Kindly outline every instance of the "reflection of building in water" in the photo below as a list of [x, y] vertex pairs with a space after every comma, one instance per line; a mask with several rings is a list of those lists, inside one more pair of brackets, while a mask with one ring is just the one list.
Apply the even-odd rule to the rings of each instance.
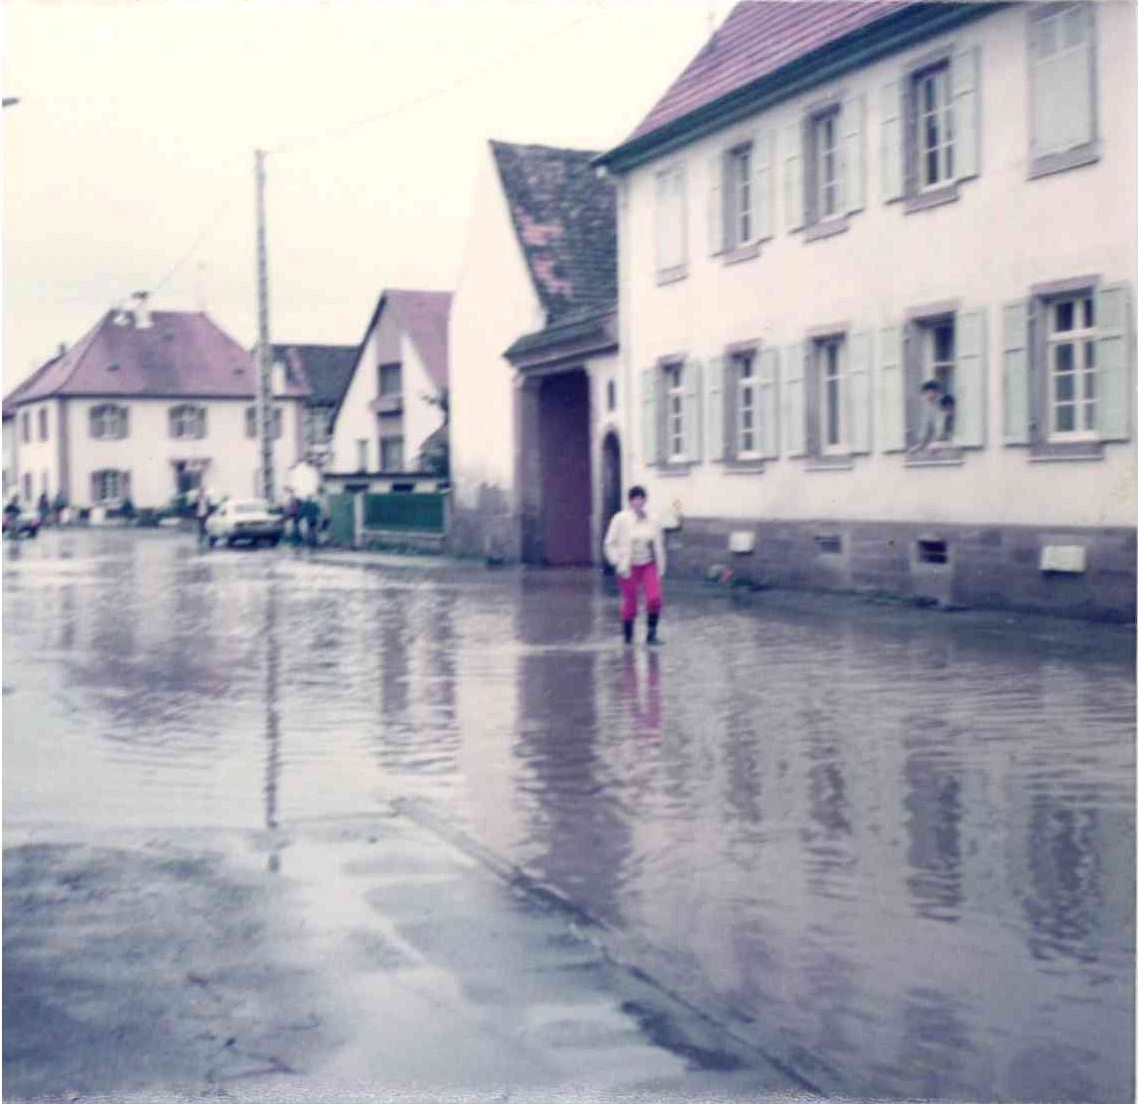
[[904, 801], [909, 838], [908, 859], [911, 870], [906, 881], [919, 915], [930, 919], [953, 920], [958, 918], [963, 896], [963, 876], [961, 847], [962, 791], [962, 764], [958, 754], [956, 731], [940, 718], [921, 716], [912, 718], [912, 731], [903, 738], [907, 752], [904, 768], [907, 791]]
[[[894, 1087], [898, 1092], [916, 1099], [935, 1099], [950, 1093], [954, 1096], [973, 1098], [963, 1081], [962, 1067], [975, 1070], [974, 1061], [962, 1062], [962, 1055], [973, 1053], [966, 1020], [959, 1006], [940, 988], [915, 987], [906, 992], [901, 1012], [902, 1035], [895, 1067], [903, 1083]], [[974, 1089], [974, 1099], [991, 1097], [991, 1074], [986, 1073]]]
[[523, 645], [517, 689], [518, 719], [516, 754], [522, 765], [521, 784], [528, 815], [534, 869], [571, 898], [585, 902], [604, 919], [619, 916], [617, 900], [630, 843], [628, 826], [607, 777], [597, 699], [597, 663], [604, 653], [572, 646], [574, 641], [587, 639], [592, 632], [595, 613], [592, 604], [582, 600], [577, 588], [542, 590], [541, 595], [527, 594], [523, 585], [523, 599], [518, 605], [517, 634]]
[[1080, 802], [1038, 793], [1032, 798], [1027, 842], [1030, 891], [1021, 904], [1031, 929], [1027, 944], [1034, 956], [1044, 958], [1068, 955], [1093, 961], [1096, 956], [1096, 937], [1103, 905], [1102, 880], [1103, 876], [1098, 813]]
[[280, 644], [278, 634], [278, 585], [275, 578], [270, 578], [265, 603], [264, 628], [265, 662], [265, 737], [264, 827], [269, 834], [270, 852], [268, 862], [269, 871], [276, 872], [280, 866], [280, 841], [275, 834], [279, 824], [278, 800], [280, 789], [281, 757], [280, 696]]

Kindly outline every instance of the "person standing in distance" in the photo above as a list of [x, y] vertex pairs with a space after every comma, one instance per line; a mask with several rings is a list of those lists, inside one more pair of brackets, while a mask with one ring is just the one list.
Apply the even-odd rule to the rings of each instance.
[[646, 510], [647, 494], [642, 486], [633, 486], [628, 493], [628, 508], [619, 512], [612, 518], [604, 540], [604, 554], [616, 571], [621, 595], [621, 616], [623, 635], [626, 645], [632, 642], [640, 588], [645, 592], [648, 625], [647, 642], [650, 646], [658, 644], [657, 630], [662, 603], [661, 582], [666, 566], [666, 555], [662, 531], [656, 519]]

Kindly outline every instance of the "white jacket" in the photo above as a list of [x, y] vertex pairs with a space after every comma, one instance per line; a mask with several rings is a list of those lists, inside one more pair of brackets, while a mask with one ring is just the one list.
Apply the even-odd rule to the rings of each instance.
[[[627, 577], [631, 570], [632, 542], [632, 527], [635, 520], [635, 513], [630, 509], [625, 509], [614, 515], [609, 525], [603, 544], [605, 557], [621, 577]], [[645, 512], [652, 529], [652, 542], [654, 558], [659, 576], [664, 577], [666, 565], [665, 543], [660, 525], [653, 514]]]

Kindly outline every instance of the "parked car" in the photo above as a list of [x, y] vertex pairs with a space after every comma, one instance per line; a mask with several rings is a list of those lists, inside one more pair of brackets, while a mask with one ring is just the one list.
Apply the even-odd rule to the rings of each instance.
[[226, 500], [206, 519], [206, 534], [211, 548], [220, 541], [231, 547], [240, 542], [245, 542], [254, 546], [262, 544], [273, 546], [279, 543], [284, 531], [284, 521], [281, 515], [263, 500]]
[[18, 512], [10, 510], [5, 511], [3, 517], [3, 534], [14, 539], [25, 536], [35, 539], [41, 526], [41, 520], [39, 514], [22, 507]]

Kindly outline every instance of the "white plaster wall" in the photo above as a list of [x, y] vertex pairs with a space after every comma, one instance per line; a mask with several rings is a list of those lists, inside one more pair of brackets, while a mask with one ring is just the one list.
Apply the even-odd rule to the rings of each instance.
[[3, 481], [6, 500], [16, 488], [16, 419], [6, 417], [3, 421]]
[[[17, 410], [15, 421], [15, 465], [17, 480], [15, 485], [26, 502], [34, 504], [45, 487], [50, 498], [59, 490], [59, 458], [60, 402], [50, 399], [22, 406]], [[46, 410], [48, 418], [48, 437], [46, 441], [39, 440], [39, 419], [41, 410]], [[30, 415], [30, 434], [27, 443], [22, 438], [22, 423], [25, 412]], [[24, 496], [23, 477], [26, 472], [32, 476], [30, 496]]]
[[542, 311], [512, 225], [494, 158], [487, 144], [478, 176], [465, 251], [450, 315], [451, 460], [455, 494], [459, 505], [475, 506], [482, 484], [497, 485], [513, 501], [515, 443], [513, 370], [502, 354], [515, 339], [544, 325]]
[[443, 418], [441, 409], [427, 401], [427, 396], [437, 396], [438, 390], [428, 373], [414, 343], [407, 335], [402, 335], [404, 467], [416, 471], [419, 467], [419, 457], [424, 441], [442, 424]]
[[367, 470], [376, 470], [378, 463], [377, 427], [375, 414], [368, 408], [378, 391], [378, 367], [379, 359], [376, 334], [373, 329], [362, 344], [355, 369], [337, 416], [332, 441], [332, 457], [328, 470], [345, 472], [357, 470], [357, 441], [366, 439], [368, 443]]
[[[71, 486], [70, 500], [74, 506], [90, 505], [90, 475], [95, 471], [110, 468], [131, 472], [131, 496], [136, 507], [158, 507], [166, 504], [176, 491], [172, 460], [210, 459], [205, 483], [213, 495], [246, 498], [260, 494], [253, 483], [260, 463], [259, 441], [245, 436], [245, 412], [252, 400], [207, 400], [207, 436], [200, 440], [173, 439], [169, 437], [168, 412], [177, 400], [138, 400], [121, 403], [130, 409], [129, 437], [121, 441], [94, 440], [89, 433], [89, 411], [107, 399], [68, 401]], [[283, 494], [289, 469], [301, 458], [300, 445], [304, 402], [288, 398], [277, 402], [282, 409], [282, 434], [274, 443], [274, 477], [278, 494]]]
[[[749, 122], [693, 144], [676, 155], [636, 168], [626, 179], [628, 202], [620, 203], [622, 355], [634, 392], [627, 423], [634, 449], [627, 471], [694, 516], [812, 517], [1014, 524], [1133, 525], [1136, 507], [1133, 444], [1108, 445], [1102, 462], [1030, 463], [1026, 449], [1002, 447], [1002, 303], [1025, 297], [1033, 283], [1099, 273], [1106, 282], [1135, 280], [1137, 222], [1135, 13], [1131, 5], [1110, 0], [1096, 5], [1101, 161], [1091, 166], [1029, 181], [1027, 15], [1022, 7], [1000, 11], [779, 106]], [[902, 322], [906, 309], [946, 298], [987, 311], [987, 444], [955, 469], [906, 469], [902, 456], [877, 452], [856, 459], [854, 471], [805, 472], [802, 460], [778, 459], [760, 475], [723, 475], [719, 465], [704, 461], [685, 477], [662, 476], [642, 463], [638, 372], [666, 354], [685, 353], [706, 361], [730, 342], [757, 338], [780, 347], [805, 340], [807, 328], [837, 322], [874, 330], [875, 373], [879, 327]], [[907, 216], [899, 204], [882, 201], [880, 89], [910, 62], [941, 44], [981, 46], [980, 119], [980, 176], [962, 184], [959, 202]], [[852, 217], [849, 232], [809, 244], [786, 230], [784, 178], [777, 135], [828, 91], [865, 93], [866, 209]], [[707, 203], [709, 160], [757, 122], [775, 133], [773, 237], [755, 260], [729, 265], [709, 256]], [[677, 157], [687, 165], [689, 276], [675, 284], [656, 286], [653, 235], [654, 173]]]

